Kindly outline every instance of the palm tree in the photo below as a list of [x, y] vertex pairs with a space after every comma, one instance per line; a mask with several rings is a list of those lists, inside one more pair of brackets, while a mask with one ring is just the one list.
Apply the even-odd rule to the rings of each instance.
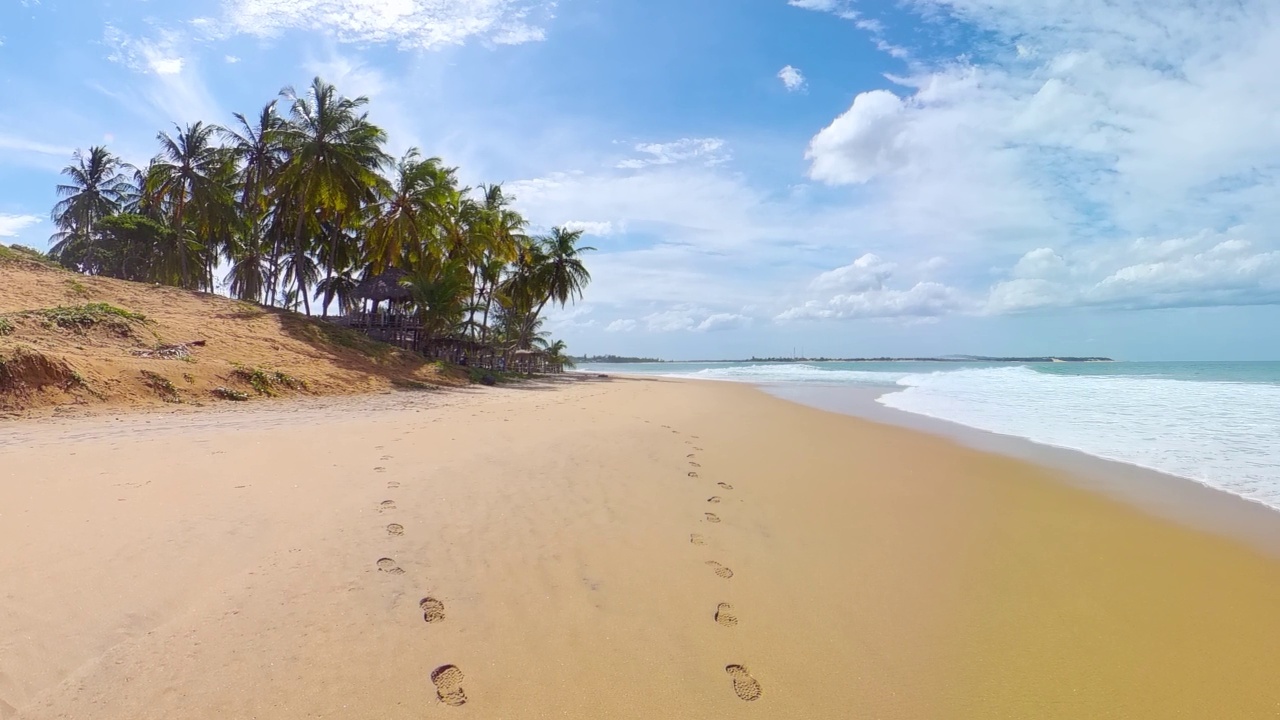
[[470, 307], [468, 301], [471, 291], [470, 276], [465, 264], [458, 260], [446, 260], [433, 267], [425, 268], [409, 275], [400, 281], [411, 290], [411, 299], [425, 333], [432, 338], [448, 338], [458, 335], [466, 327], [465, 316]]
[[[280, 175], [280, 188], [295, 198], [290, 268], [306, 312], [310, 314], [310, 295], [308, 285], [313, 275], [302, 271], [312, 244], [306, 231], [316, 231], [320, 220], [338, 222], [341, 217], [354, 215], [366, 204], [374, 202], [384, 181], [377, 169], [390, 160], [382, 148], [386, 140], [385, 132], [371, 123], [361, 110], [368, 102], [367, 97], [347, 98], [339, 95], [333, 86], [316, 77], [305, 96], [288, 87], [280, 94], [291, 102], [289, 122], [282, 128], [283, 143], [290, 153]], [[330, 244], [340, 243], [340, 234], [331, 232]]]
[[272, 100], [264, 106], [252, 126], [243, 114], [234, 112], [233, 116], [238, 122], [238, 129], [218, 128], [217, 132], [229, 145], [233, 155], [240, 165], [240, 209], [247, 215], [256, 215], [264, 210], [270, 196], [269, 191], [286, 156], [286, 150], [282, 142], [285, 122], [276, 111], [276, 101]]
[[375, 272], [382, 272], [388, 267], [420, 263], [432, 253], [431, 242], [434, 238], [439, 215], [438, 206], [443, 194], [452, 190], [442, 182], [441, 159], [434, 157], [423, 160], [417, 148], [411, 148], [396, 164], [393, 178], [384, 187], [384, 191], [375, 208], [374, 216], [369, 226], [368, 242], [371, 262]]
[[68, 181], [57, 186], [57, 195], [62, 198], [53, 208], [51, 218], [58, 230], [51, 239], [53, 243], [49, 255], [68, 266], [92, 274], [96, 272], [95, 262], [94, 231], [98, 221], [120, 211], [126, 202], [136, 191], [127, 174], [132, 168], [102, 146], [92, 146], [86, 154], [76, 150], [72, 157], [72, 163], [61, 171]]
[[[168, 249], [172, 254], [160, 261], [178, 271], [181, 287], [207, 289], [212, 286], [211, 271], [216, 254], [214, 244], [227, 241], [234, 222], [231, 190], [234, 179], [233, 155], [213, 141], [219, 128], [198, 121], [183, 130], [179, 128], [175, 138], [164, 132], [157, 135], [162, 150], [147, 170], [146, 191], [160, 201], [169, 224], [177, 236]], [[198, 278], [193, 275], [198, 267], [202, 271]]]
[[144, 169], [130, 167], [100, 146], [75, 154], [52, 215], [58, 230], [52, 254], [64, 264], [87, 272], [198, 289], [218, 287], [213, 270], [225, 258], [226, 286], [234, 297], [312, 312], [311, 301], [323, 297], [322, 316], [334, 302], [349, 310], [359, 276], [395, 269], [407, 274], [412, 306], [431, 340], [465, 337], [510, 348], [545, 347], [556, 361], [565, 347], [540, 330], [546, 306], [575, 302], [591, 279], [582, 261], [581, 234], [555, 227], [547, 237], [528, 237], [527, 223], [500, 185], [480, 185], [474, 192], [460, 183], [457, 169], [412, 148], [393, 165], [383, 149], [387, 137], [364, 113], [365, 97], [347, 98], [317, 77], [303, 93], [281, 91], [289, 110], [277, 110], [278, 98], [251, 117], [236, 113], [231, 128], [198, 122], [158, 134], [159, 152]]
[[562, 307], [581, 296], [591, 277], [582, 261], [581, 254], [596, 249], [588, 246], [577, 247], [583, 231], [570, 231], [560, 227], [554, 227], [551, 234], [524, 245], [516, 262], [515, 270], [508, 282], [507, 295], [512, 309], [523, 315], [523, 328], [519, 335], [521, 345], [526, 346], [532, 341], [534, 326], [546, 305], [553, 301]]

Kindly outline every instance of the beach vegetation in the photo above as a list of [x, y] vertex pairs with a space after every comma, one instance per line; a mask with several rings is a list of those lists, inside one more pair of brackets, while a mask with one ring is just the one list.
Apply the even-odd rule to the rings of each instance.
[[249, 395], [245, 392], [225, 387], [226, 386], [220, 386], [211, 390], [211, 394], [218, 398], [231, 401], [241, 402], [249, 400]]
[[280, 371], [268, 370], [237, 365], [230, 374], [235, 378], [250, 385], [258, 395], [273, 397], [277, 395], [277, 389], [282, 388], [297, 391], [307, 390], [306, 382]]
[[0, 337], [6, 336], [10, 334], [14, 331], [14, 327], [11, 321], [4, 317], [0, 317]]
[[141, 373], [145, 385], [157, 393], [165, 402], [176, 403], [180, 402], [179, 392], [172, 382], [158, 373], [147, 370], [142, 370]]
[[[487, 346], [502, 352], [538, 348], [544, 309], [577, 301], [590, 281], [580, 232], [557, 226], [544, 235], [529, 235], [529, 224], [500, 185], [464, 186], [455, 167], [412, 148], [396, 159], [387, 154], [388, 135], [366, 115], [367, 97], [347, 97], [318, 76], [304, 89], [287, 88], [252, 115], [234, 114], [226, 127], [199, 121], [157, 133], [157, 153], [145, 166], [133, 167], [102, 145], [76, 151], [64, 170], [52, 216], [56, 230], [47, 260], [79, 272], [203, 291], [223, 288], [237, 300], [323, 316], [377, 310], [383, 302], [396, 313], [416, 319], [429, 347]], [[325, 333], [330, 342], [361, 350], [378, 349], [339, 333]], [[390, 277], [390, 292], [382, 296], [361, 291], [363, 283]]]

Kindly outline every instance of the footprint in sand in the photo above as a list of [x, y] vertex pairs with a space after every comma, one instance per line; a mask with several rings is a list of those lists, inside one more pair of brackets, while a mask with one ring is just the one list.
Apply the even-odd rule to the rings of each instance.
[[386, 529], [389, 535], [394, 536], [402, 536], [404, 533], [404, 528], [401, 524], [393, 523], [388, 525]]
[[393, 459], [391, 455], [384, 455], [380, 457], [381, 462], [382, 461], [389, 461], [387, 460]]
[[722, 498], [718, 496], [713, 496], [708, 498], [707, 502], [713, 504], [717, 504], [721, 502]]
[[433, 623], [441, 621], [445, 619], [444, 610], [444, 606], [442, 602], [432, 597], [426, 597], [421, 600], [420, 607], [424, 614], [423, 617], [425, 622], [429, 623]]
[[713, 567], [716, 575], [724, 579], [729, 579], [733, 577], [733, 571], [726, 567], [715, 561], [706, 561], [706, 565]]
[[735, 627], [738, 623], [738, 618], [733, 614], [731, 605], [727, 603], [719, 603], [714, 617], [717, 623], [725, 627]]
[[399, 575], [404, 573], [405, 571], [397, 565], [393, 559], [389, 558], [380, 558], [376, 564], [380, 571], [386, 572], [393, 575]]
[[691, 544], [699, 546], [705, 545], [706, 541], [705, 537], [699, 534], [694, 533], [690, 535], [690, 540]]
[[689, 465], [692, 467], [699, 467], [700, 469], [701, 465], [698, 463], [690, 460]]
[[400, 487], [400, 483], [396, 481], [390, 481], [387, 485], [388, 489], [395, 489]]
[[759, 699], [762, 694], [761, 685], [749, 673], [745, 666], [734, 664], [726, 665], [726, 671], [733, 680], [733, 688], [738, 697], [745, 701], [753, 701]]
[[396, 503], [392, 500], [384, 500], [379, 505], [379, 511], [387, 511], [396, 509]]
[[686, 457], [690, 459], [692, 459], [696, 457], [696, 453], [691, 453], [686, 456]]
[[726, 490], [734, 490], [733, 486], [724, 482], [720, 482], [716, 484], [722, 488]]
[[698, 478], [699, 474], [695, 471], [691, 471], [687, 473], [688, 477], [694, 478]]
[[460, 706], [468, 702], [465, 693], [460, 685], [464, 678], [462, 671], [454, 665], [444, 665], [435, 669], [431, 674], [431, 679], [437, 689], [437, 694], [440, 701], [452, 706]]
[[716, 514], [712, 513], [704, 513], [706, 521], [710, 523], [718, 523], [722, 521]]
[[381, 466], [378, 466], [373, 468], [375, 472], [385, 472], [386, 468]]

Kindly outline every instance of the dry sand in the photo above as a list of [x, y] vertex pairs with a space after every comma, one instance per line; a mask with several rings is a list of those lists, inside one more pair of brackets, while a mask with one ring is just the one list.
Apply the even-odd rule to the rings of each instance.
[[1058, 481], [1049, 470], [955, 446], [942, 439], [793, 405], [745, 386], [614, 379], [556, 387], [404, 394], [259, 406], [232, 412], [0, 424], [0, 717], [43, 718], [882, 718], [1264, 718], [1279, 711], [1280, 565], [1238, 543], [1191, 530]]

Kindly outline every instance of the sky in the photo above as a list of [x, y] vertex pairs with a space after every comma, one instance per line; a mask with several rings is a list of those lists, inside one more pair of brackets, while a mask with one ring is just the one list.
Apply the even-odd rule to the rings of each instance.
[[583, 300], [548, 317], [548, 327], [576, 353], [703, 359], [758, 356], [1007, 355], [1104, 355], [1124, 359], [1280, 359], [1280, 5], [1271, 0], [188, 0], [0, 0], [0, 242], [47, 248], [58, 173], [76, 149], [102, 144], [139, 165], [156, 153], [156, 132], [197, 120], [229, 124], [235, 111], [252, 116], [285, 86], [303, 87], [318, 74], [348, 96], [367, 95], [371, 119], [387, 130], [394, 155], [413, 147], [445, 159], [468, 185], [499, 182], [539, 233], [557, 225], [583, 230], [592, 281]]

